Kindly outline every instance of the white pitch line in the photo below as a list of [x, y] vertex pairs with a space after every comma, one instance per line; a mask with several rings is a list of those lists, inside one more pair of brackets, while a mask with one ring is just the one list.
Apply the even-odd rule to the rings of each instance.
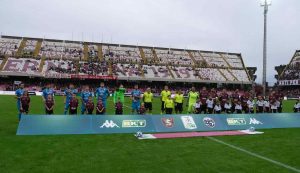
[[300, 173], [300, 170], [296, 168], [290, 166], [277, 161], [271, 159], [257, 154], [246, 150], [244, 149], [233, 145], [225, 142], [221, 140], [217, 139], [213, 137], [206, 137], [209, 139], [216, 142], [227, 146], [234, 149], [248, 154], [255, 157], [259, 158], [263, 160], [265, 160], [274, 164], [285, 168], [291, 170], [295, 172]]

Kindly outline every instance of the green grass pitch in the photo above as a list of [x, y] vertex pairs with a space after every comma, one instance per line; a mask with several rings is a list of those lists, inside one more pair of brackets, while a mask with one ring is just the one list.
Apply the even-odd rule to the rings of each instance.
[[[284, 173], [293, 171], [270, 162], [254, 157], [211, 140], [205, 137], [191, 138], [152, 140], [138, 140], [131, 134], [95, 135], [68, 135], [46, 136], [16, 136], [17, 122], [16, 99], [12, 96], [0, 96], [0, 173], [69, 173], [104, 172], [157, 172], [161, 173], [170, 172], [212, 172], [237, 173], [248, 172], [246, 173], [261, 172]], [[266, 133], [262, 135], [237, 136], [215, 137], [217, 139], [279, 162], [300, 170], [300, 129], [273, 129], [271, 130], [262, 130]], [[30, 111], [31, 114], [43, 114], [44, 112], [41, 102], [41, 97], [33, 96]], [[62, 97], [56, 97], [57, 104], [55, 108], [55, 114], [63, 114], [63, 101]], [[284, 112], [291, 112], [293, 107], [294, 101], [286, 101], [284, 104]], [[155, 98], [153, 114], [159, 114], [160, 102]], [[130, 114], [130, 108], [125, 108], [125, 114]], [[114, 114], [114, 109], [108, 109], [108, 114]], [[130, 101], [126, 99], [126, 105], [130, 106]], [[112, 107], [111, 100], [107, 107]]]

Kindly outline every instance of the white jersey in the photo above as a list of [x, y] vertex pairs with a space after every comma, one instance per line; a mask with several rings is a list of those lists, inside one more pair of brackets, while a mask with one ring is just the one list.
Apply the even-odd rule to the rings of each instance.
[[294, 108], [296, 109], [300, 108], [300, 103], [296, 103], [298, 104], [294, 104]]
[[248, 108], [253, 108], [255, 104], [255, 102], [250, 100], [247, 101]]
[[233, 106], [229, 103], [225, 103], [224, 108], [227, 109], [231, 109], [232, 107]]
[[213, 108], [214, 101], [213, 100], [209, 100], [209, 98], [206, 102], [208, 108]]
[[267, 100], [264, 101], [264, 106], [268, 108], [269, 106], [270, 108], [270, 102]]
[[275, 102], [275, 103], [277, 107], [280, 107], [281, 103], [278, 101]]
[[235, 106], [235, 110], [242, 110], [242, 106], [240, 104], [236, 104]]
[[278, 104], [275, 103], [271, 104], [271, 109], [277, 109], [277, 105]]
[[196, 109], [199, 109], [201, 106], [201, 102], [197, 103], [197, 101], [194, 105], [195, 110]]
[[259, 99], [256, 103], [257, 106], [262, 107], [264, 106], [264, 101], [262, 100], [260, 101]]
[[221, 111], [221, 105], [215, 105], [214, 110], [217, 111]]

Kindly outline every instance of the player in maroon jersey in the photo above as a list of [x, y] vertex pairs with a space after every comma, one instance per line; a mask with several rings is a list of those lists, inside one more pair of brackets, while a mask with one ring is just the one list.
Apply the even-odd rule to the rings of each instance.
[[87, 104], [86, 102], [87, 114], [91, 115], [92, 113], [93, 115], [94, 107], [94, 103], [92, 97], [89, 97], [88, 100]]
[[281, 97], [279, 96], [278, 102], [276, 103], [278, 103], [277, 107], [279, 107], [277, 109], [278, 113], [282, 113], [283, 107], [283, 102], [282, 104], [283, 100], [283, 97]]
[[220, 103], [222, 110], [223, 111], [225, 112], [226, 111], [224, 106], [226, 102], [229, 98], [229, 96], [226, 90], [227, 89], [223, 89], [223, 90], [219, 97], [219, 100], [221, 104]]
[[231, 97], [232, 104], [232, 108], [231, 112], [235, 112], [235, 107], [240, 99], [239, 94], [239, 90], [237, 89], [233, 92], [232, 92], [230, 97]]
[[245, 91], [241, 97], [240, 99], [241, 101], [242, 106], [242, 110], [245, 112], [249, 112], [249, 108], [247, 103], [251, 96], [251, 94], [249, 92]]
[[54, 113], [54, 107], [55, 103], [52, 95], [48, 95], [46, 100], [45, 101], [45, 109], [46, 115], [50, 115]]
[[29, 92], [25, 90], [23, 94], [20, 99], [21, 103], [21, 108], [20, 110], [22, 114], [28, 114], [29, 110], [30, 98], [28, 93]]
[[72, 115], [76, 115], [77, 113], [78, 104], [79, 104], [77, 97], [76, 99], [76, 94], [72, 94], [72, 97], [69, 104], [70, 105], [69, 108], [69, 114]]
[[144, 103], [141, 103], [141, 105], [138, 112], [139, 115], [145, 115], [146, 111], [146, 109]]
[[209, 92], [207, 91], [206, 87], [203, 87], [201, 91], [200, 92], [201, 106], [201, 112], [199, 113], [203, 112], [205, 115], [207, 112], [207, 106], [206, 101], [209, 96]]
[[216, 102], [218, 95], [217, 96], [217, 91], [213, 88], [212, 88], [209, 95], [210, 95], [213, 101]]
[[123, 113], [123, 105], [121, 101], [120, 102], [120, 98], [118, 98], [118, 100], [116, 104], [115, 105], [115, 114], [118, 115], [122, 115]]
[[99, 99], [96, 106], [96, 114], [99, 115], [103, 115], [105, 112], [105, 108], [101, 99]]

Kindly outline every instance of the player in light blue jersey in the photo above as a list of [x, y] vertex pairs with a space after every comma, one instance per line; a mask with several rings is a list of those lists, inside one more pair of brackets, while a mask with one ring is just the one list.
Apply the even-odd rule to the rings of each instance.
[[136, 115], [138, 113], [140, 106], [141, 92], [138, 88], [138, 87], [137, 83], [134, 87], [134, 90], [131, 91], [132, 109], [132, 113], [133, 115], [136, 111]]
[[51, 84], [47, 84], [46, 87], [42, 92], [42, 97], [44, 102], [45, 102], [49, 94], [50, 95], [53, 97], [54, 100], [54, 90], [51, 86]]
[[16, 97], [17, 101], [17, 105], [18, 113], [19, 121], [21, 117], [21, 110], [20, 112], [21, 106], [21, 96], [23, 95], [24, 91], [24, 84], [21, 83], [19, 86], [19, 87], [15, 92]]
[[91, 92], [90, 91], [88, 86], [87, 85], [81, 93], [81, 103], [82, 101], [81, 109], [81, 113], [82, 115], [86, 113], [86, 104], [88, 101], [90, 96], [91, 97], [93, 96]]
[[101, 99], [103, 104], [104, 108], [106, 108], [106, 101], [110, 94], [107, 88], [105, 87], [103, 82], [101, 82], [100, 85], [100, 87], [96, 89], [96, 92], [97, 100]]
[[77, 91], [78, 90], [74, 89], [74, 85], [72, 84], [70, 84], [68, 89], [67, 87], [65, 91], [64, 94], [65, 92], [64, 103], [65, 105], [64, 110], [64, 114], [66, 115], [69, 109], [70, 100], [71, 100], [73, 94], [77, 93]]

